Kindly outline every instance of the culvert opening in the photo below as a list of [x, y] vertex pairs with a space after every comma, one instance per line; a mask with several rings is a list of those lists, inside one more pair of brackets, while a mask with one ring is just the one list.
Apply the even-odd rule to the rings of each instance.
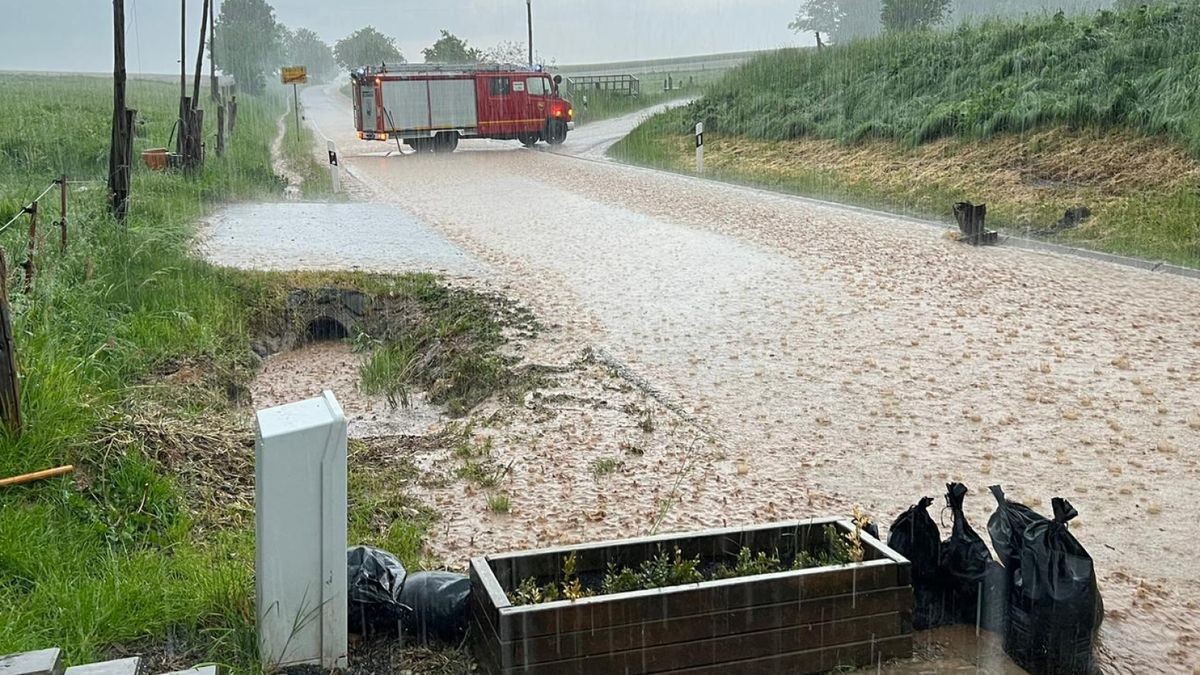
[[309, 343], [325, 341], [339, 341], [349, 338], [349, 332], [345, 326], [337, 320], [327, 316], [321, 316], [309, 322], [306, 329], [305, 342]]

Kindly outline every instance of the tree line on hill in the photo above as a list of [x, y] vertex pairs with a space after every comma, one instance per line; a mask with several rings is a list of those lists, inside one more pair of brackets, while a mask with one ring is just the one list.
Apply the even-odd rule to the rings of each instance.
[[[214, 61], [221, 71], [234, 77], [243, 91], [256, 94], [264, 89], [268, 77], [287, 65], [305, 65], [310, 77], [317, 81], [330, 81], [342, 72], [366, 65], [386, 63], [405, 63], [406, 59], [394, 39], [371, 26], [362, 28], [331, 45], [320, 38], [317, 33], [307, 28], [292, 29], [277, 21], [273, 7], [265, 0], [223, 0], [216, 22], [217, 40], [209, 45]], [[486, 49], [477, 48], [446, 30], [442, 30], [438, 39], [421, 53], [426, 63], [525, 63], [528, 57], [524, 43], [507, 41]]]
[[1124, 9], [1149, 4], [1159, 4], [1173, 0], [803, 0], [795, 18], [788, 26], [798, 33], [814, 33], [819, 48], [832, 43], [841, 43], [886, 32], [909, 31], [990, 18], [1014, 17], [1061, 12], [1068, 14], [1078, 14], [1107, 9]]

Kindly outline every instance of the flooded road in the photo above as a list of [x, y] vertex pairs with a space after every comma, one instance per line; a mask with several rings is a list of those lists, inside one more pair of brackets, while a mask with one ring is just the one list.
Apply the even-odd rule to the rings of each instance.
[[[433, 229], [492, 269], [514, 295], [575, 342], [603, 347], [717, 434], [726, 460], [715, 465], [729, 493], [722, 510], [688, 513], [690, 520], [716, 525], [762, 519], [762, 504], [783, 505], [779, 517], [803, 517], [813, 494], [847, 512], [857, 503], [885, 524], [922, 495], [939, 496], [950, 479], [970, 485], [966, 513], [981, 532], [994, 505], [985, 487], [1001, 482], [1012, 497], [1046, 513], [1052, 496], [1067, 496], [1082, 514], [1071, 526], [1096, 559], [1108, 614], [1102, 633], [1103, 662], [1110, 672], [1191, 672], [1200, 665], [1200, 584], [1191, 570], [1192, 506], [1200, 500], [1200, 283], [1106, 264], [1003, 248], [973, 249], [946, 240], [941, 229], [874, 214], [683, 177], [520, 148], [516, 143], [467, 140], [453, 156], [399, 156], [385, 146], [353, 140], [348, 103], [325, 90], [310, 90], [305, 97], [308, 118], [339, 144], [347, 168], [375, 197]], [[594, 157], [614, 134], [611, 126], [572, 133], [561, 152]], [[335, 228], [316, 229], [306, 245], [335, 251], [345, 236]], [[375, 254], [407, 256], [399, 243]]]
[[229, 266], [245, 269], [285, 270], [358, 270], [372, 272], [422, 271], [443, 273], [452, 276], [477, 276], [485, 271], [469, 255], [423, 224], [384, 204], [288, 202], [279, 204], [239, 204], [226, 207], [207, 219], [202, 231], [201, 251], [207, 256]]

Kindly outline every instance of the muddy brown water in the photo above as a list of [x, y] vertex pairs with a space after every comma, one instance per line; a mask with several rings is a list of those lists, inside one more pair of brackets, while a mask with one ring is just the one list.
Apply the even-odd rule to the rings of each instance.
[[347, 416], [349, 437], [356, 438], [397, 435], [423, 435], [440, 427], [443, 421], [442, 411], [427, 402], [421, 393], [413, 394], [410, 407], [393, 407], [385, 396], [364, 394], [359, 385], [359, 369], [365, 355], [354, 353], [350, 345], [343, 341], [330, 340], [317, 342], [267, 357], [258, 375], [250, 387], [254, 409], [263, 409], [318, 396], [325, 390], [333, 391]]
[[[1200, 495], [1200, 283], [1106, 264], [1002, 248], [974, 249], [949, 242], [934, 228], [848, 209], [641, 170], [486, 144], [477, 152], [467, 143], [452, 157], [347, 156], [346, 164], [380, 200], [404, 210], [495, 271], [493, 277], [556, 329], [562, 344], [602, 345], [639, 375], [669, 393], [718, 440], [689, 468], [664, 527], [682, 529], [847, 511], [857, 503], [885, 523], [922, 495], [939, 496], [950, 479], [968, 483], [967, 515], [981, 533], [994, 506], [985, 486], [1001, 482], [1012, 497], [1046, 513], [1052, 496], [1067, 496], [1082, 514], [1071, 528], [1096, 559], [1107, 611], [1099, 652], [1108, 673], [1191, 672], [1200, 665], [1200, 582], [1192, 572], [1194, 507]], [[583, 422], [570, 443], [541, 445], [519, 508], [510, 524], [467, 513], [450, 538], [483, 551], [522, 545], [529, 539], [508, 532], [532, 526], [540, 543], [639, 530], [640, 484], [596, 491], [578, 476], [587, 464], [574, 459], [607, 442]], [[308, 108], [326, 131], [344, 139], [346, 132], [334, 104]], [[689, 455], [681, 453], [648, 472], [661, 495], [672, 472]]]

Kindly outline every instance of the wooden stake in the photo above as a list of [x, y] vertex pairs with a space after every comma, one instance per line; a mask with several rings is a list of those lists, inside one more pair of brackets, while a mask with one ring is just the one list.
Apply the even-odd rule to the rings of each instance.
[[38, 202], [34, 201], [25, 210], [30, 216], [29, 239], [27, 250], [27, 256], [25, 261], [22, 265], [25, 273], [25, 281], [24, 290], [25, 294], [30, 294], [33, 290], [35, 271], [35, 259], [37, 244], [37, 234]]
[[19, 436], [22, 430], [22, 419], [20, 407], [20, 388], [18, 364], [12, 322], [12, 314], [8, 299], [8, 290], [7, 286], [8, 276], [7, 261], [4, 251], [0, 248], [0, 418], [6, 431], [13, 436]]
[[187, 82], [186, 69], [187, 65], [186, 54], [186, 0], [181, 0], [180, 45], [180, 94], [179, 117], [177, 126], [176, 151], [186, 166], [187, 119], [190, 108], [187, 98]]
[[67, 250], [68, 238], [68, 177], [64, 174], [58, 181], [60, 188], [60, 218], [59, 223], [61, 230], [61, 250], [64, 254]]
[[0, 479], [0, 487], [5, 487], [19, 485], [50, 478], [61, 476], [71, 473], [74, 469], [73, 465], [67, 465], [59, 467], [21, 475], [9, 478]]
[[[124, 0], [113, 0], [114, 22], [114, 94], [112, 124], [110, 144], [108, 186], [111, 211], [116, 218], [123, 221], [126, 215], [129, 195], [129, 161], [123, 161], [132, 143], [132, 129], [127, 123], [128, 117], [125, 106], [126, 98], [126, 78], [124, 29], [125, 25]], [[64, 179], [64, 194], [66, 188]]]
[[216, 152], [218, 157], [223, 156], [225, 148], [225, 105], [218, 103], [217, 110], [217, 129]]

